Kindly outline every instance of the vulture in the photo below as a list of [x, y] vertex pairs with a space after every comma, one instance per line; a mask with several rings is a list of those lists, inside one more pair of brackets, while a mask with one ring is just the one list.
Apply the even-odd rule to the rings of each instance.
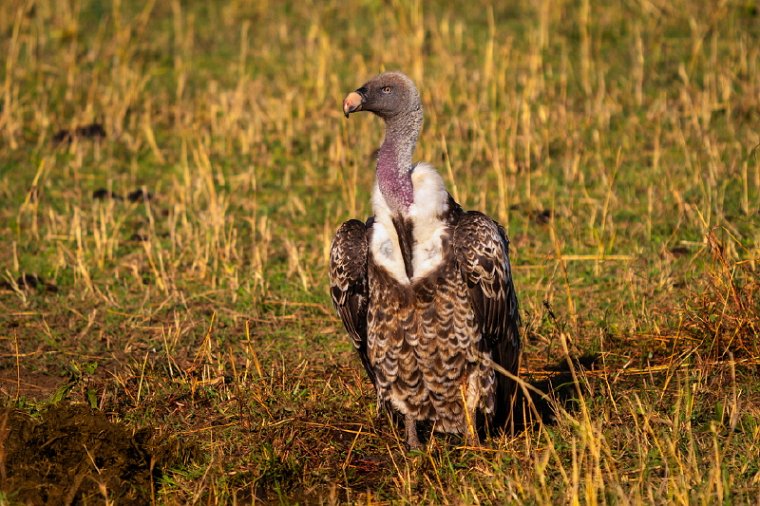
[[413, 163], [412, 157], [423, 122], [423, 110], [419, 92], [410, 78], [399, 72], [388, 72], [378, 75], [347, 95], [343, 102], [344, 115], [367, 110], [385, 121], [385, 136], [376, 156], [376, 177], [372, 199], [373, 216], [364, 222], [353, 218], [340, 226], [331, 245], [329, 271], [331, 298], [376, 391], [378, 409], [386, 409], [399, 424], [403, 422], [406, 444], [411, 448], [421, 448], [419, 429], [432, 426], [432, 431], [459, 434], [476, 445], [483, 430], [507, 427], [511, 420], [521, 350], [517, 299], [511, 275], [506, 232], [500, 224], [478, 211], [464, 211], [446, 190], [443, 179], [429, 163]]

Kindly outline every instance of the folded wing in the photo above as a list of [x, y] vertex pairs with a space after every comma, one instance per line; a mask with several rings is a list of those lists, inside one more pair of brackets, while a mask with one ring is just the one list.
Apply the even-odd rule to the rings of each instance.
[[[508, 253], [508, 241], [503, 228], [484, 214], [470, 211], [462, 216], [454, 230], [453, 245], [459, 266], [469, 292], [471, 304], [491, 360], [514, 375], [518, 374], [520, 350], [518, 303], [513, 284]], [[503, 426], [509, 421], [517, 385], [513, 380], [497, 372], [497, 387], [494, 425]]]
[[367, 352], [367, 314], [369, 298], [369, 293], [367, 277], [368, 245], [367, 225], [359, 220], [352, 219], [344, 223], [337, 232], [332, 243], [330, 255], [330, 292], [333, 303], [360, 356], [362, 362], [373, 384], [375, 384], [375, 375], [369, 363]]

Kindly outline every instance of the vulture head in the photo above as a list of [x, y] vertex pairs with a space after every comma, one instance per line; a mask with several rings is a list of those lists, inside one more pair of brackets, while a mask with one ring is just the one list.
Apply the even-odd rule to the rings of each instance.
[[373, 113], [387, 121], [391, 121], [408, 113], [414, 113], [421, 116], [422, 106], [419, 93], [411, 79], [401, 72], [385, 72], [373, 78], [357, 89], [347, 95], [343, 102], [343, 111], [347, 119], [351, 113], [361, 111], [368, 111]]

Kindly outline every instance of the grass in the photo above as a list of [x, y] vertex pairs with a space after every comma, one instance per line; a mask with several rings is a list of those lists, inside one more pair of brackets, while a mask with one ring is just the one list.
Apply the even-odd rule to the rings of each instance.
[[[0, 386], [4, 405], [36, 416], [50, 404], [86, 403], [135, 431], [151, 429], [150, 451], [160, 472], [151, 497], [160, 504], [281, 502], [286, 503], [756, 503], [760, 488], [760, 340], [760, 10], [752, 1], [516, 2], [501, 7], [487, 2], [257, 2], [11, 0], [0, 3], [0, 156], [0, 347]], [[387, 420], [375, 417], [374, 396], [327, 296], [326, 258], [333, 232], [344, 219], [368, 216], [373, 169], [371, 154], [382, 138], [381, 123], [368, 115], [342, 119], [342, 96], [382, 69], [403, 69], [422, 90], [427, 119], [415, 157], [435, 163], [463, 207], [486, 211], [507, 226], [523, 322], [525, 387], [550, 393], [546, 400], [534, 392], [537, 414], [525, 432], [488, 439], [482, 448], [463, 447], [456, 439], [435, 438], [426, 452], [407, 452]], [[102, 125], [105, 137], [76, 130], [92, 123]]]

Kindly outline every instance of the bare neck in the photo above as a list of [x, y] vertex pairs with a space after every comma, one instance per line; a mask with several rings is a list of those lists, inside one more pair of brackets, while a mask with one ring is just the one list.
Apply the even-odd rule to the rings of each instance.
[[379, 150], [378, 154], [376, 175], [379, 188], [390, 208], [397, 214], [405, 212], [414, 201], [414, 193], [411, 179], [412, 157], [418, 136], [422, 126], [422, 108], [386, 119], [386, 131], [384, 141]]

